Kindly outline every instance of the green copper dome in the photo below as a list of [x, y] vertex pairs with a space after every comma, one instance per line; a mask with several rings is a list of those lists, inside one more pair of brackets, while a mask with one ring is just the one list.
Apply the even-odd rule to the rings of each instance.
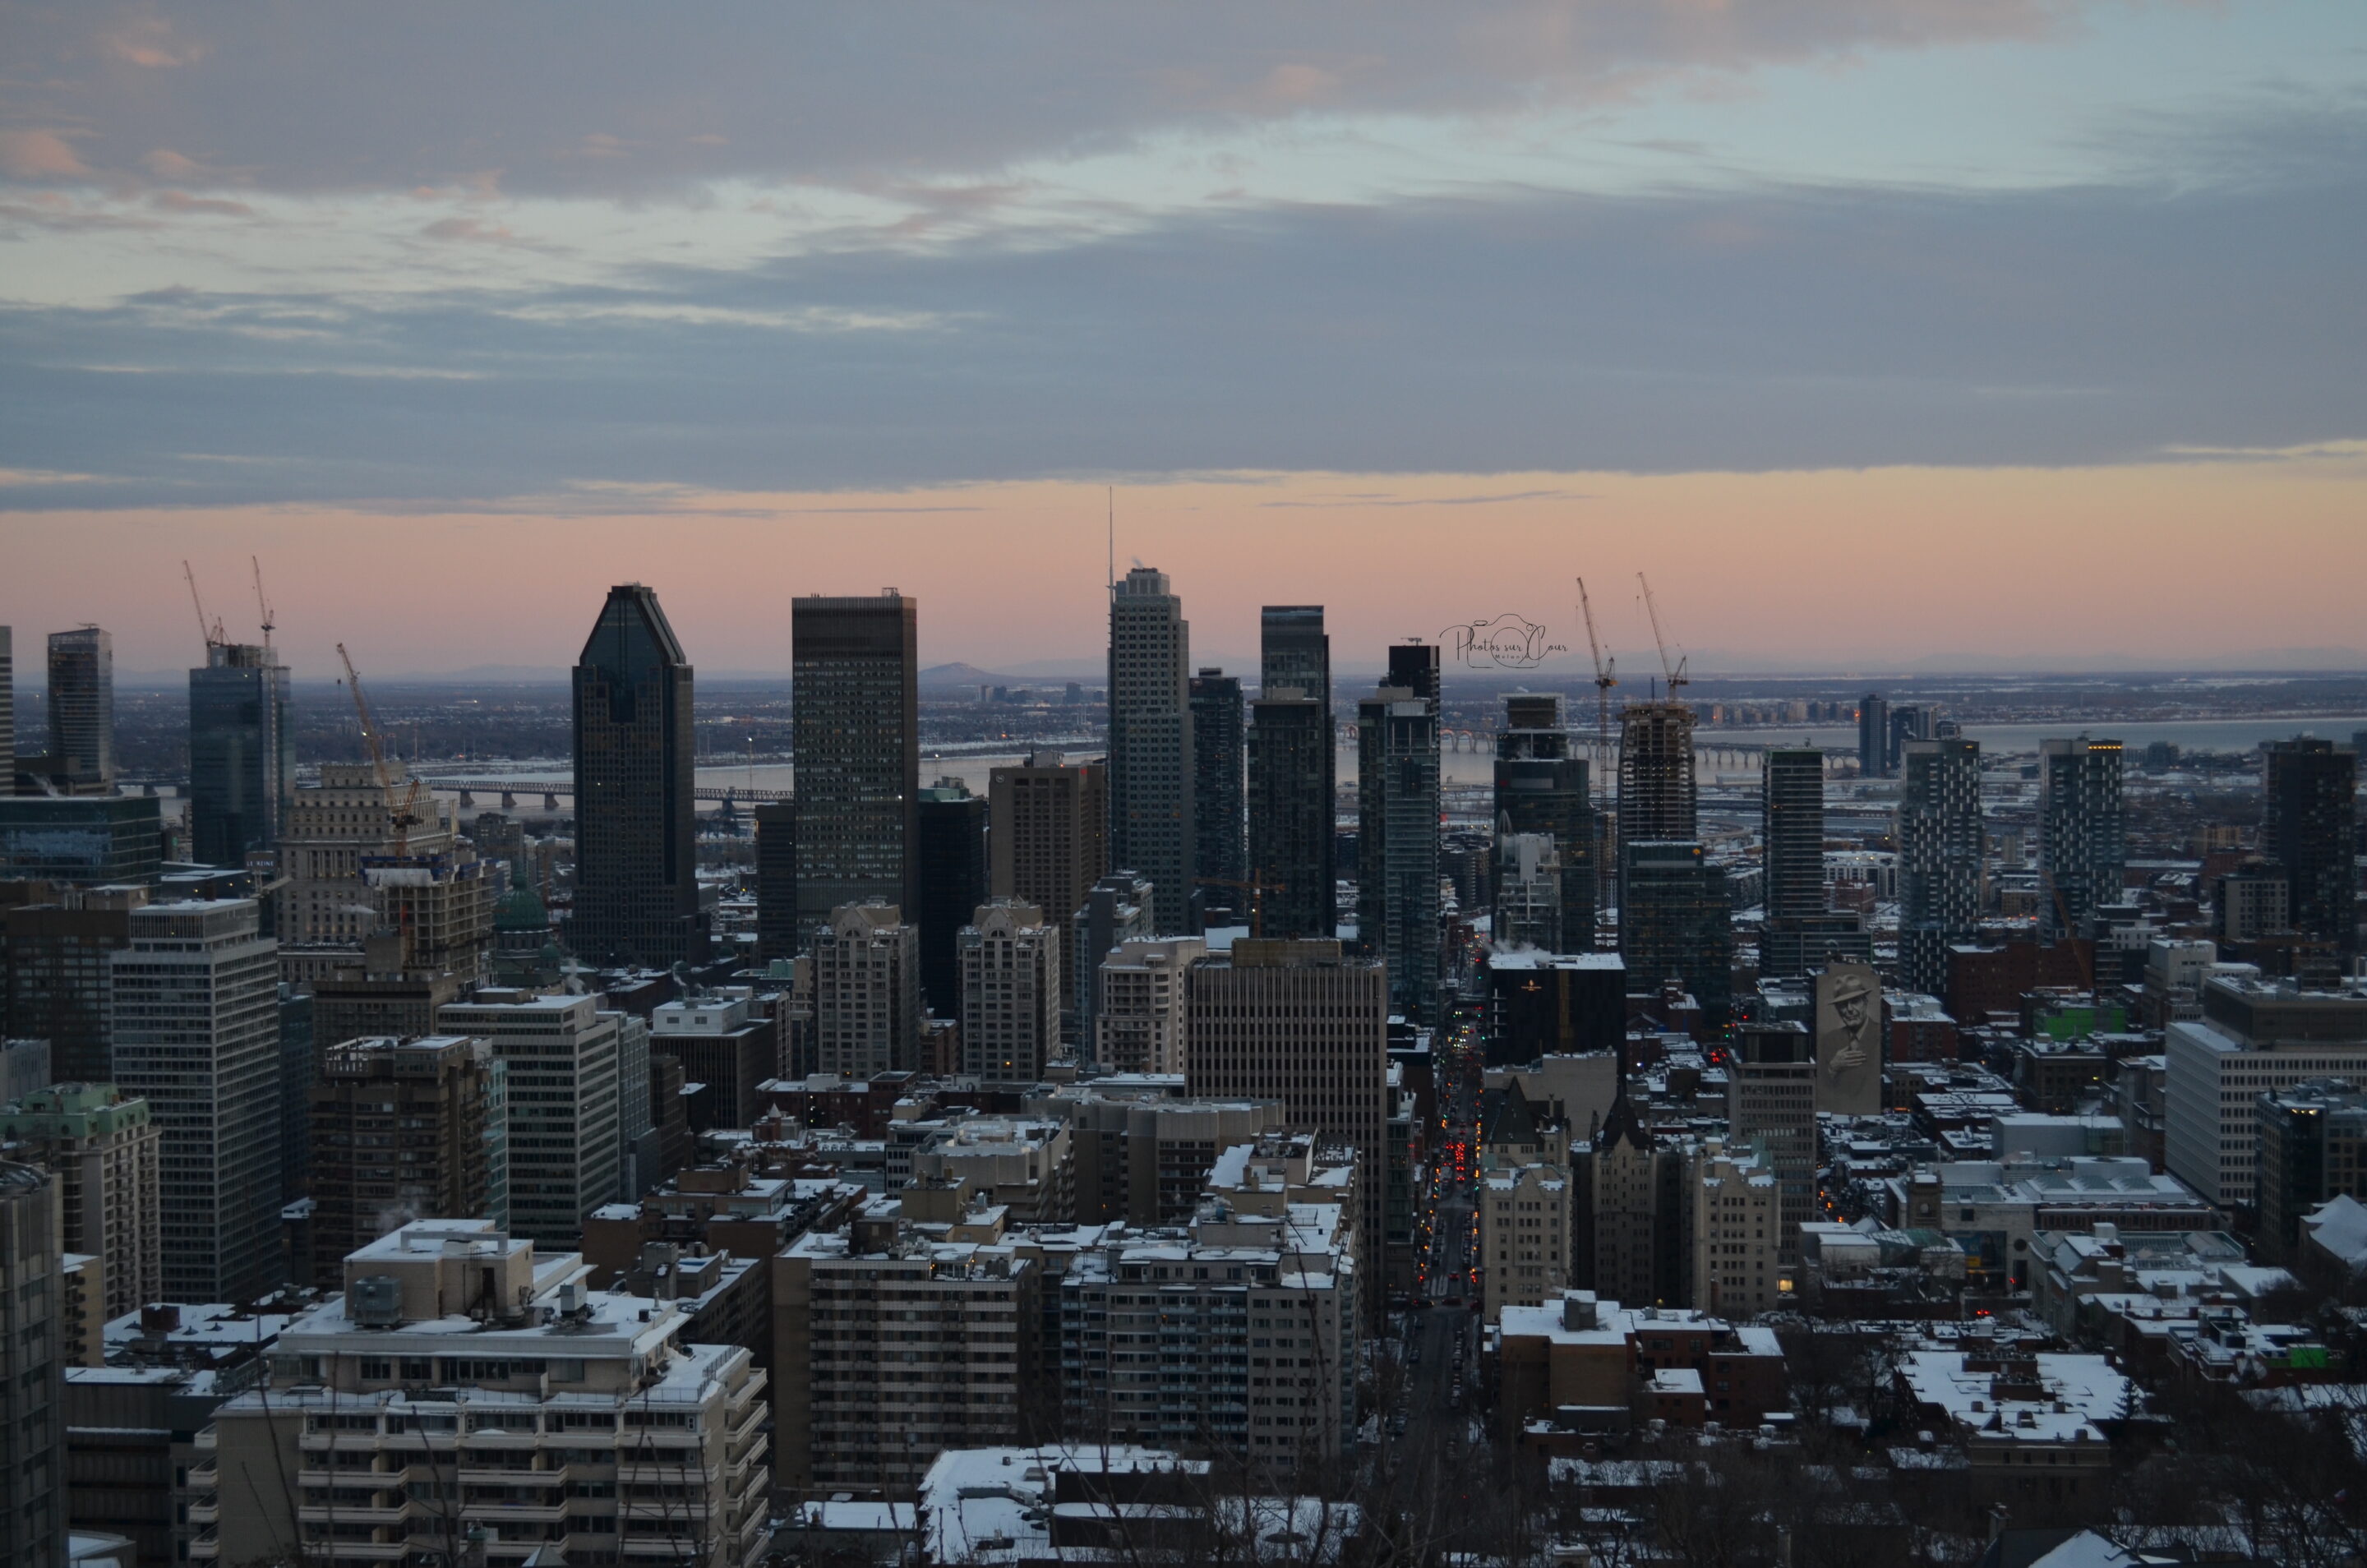
[[547, 909], [531, 886], [522, 884], [512, 887], [496, 904], [493, 916], [493, 928], [496, 932], [525, 932], [549, 930], [550, 923]]

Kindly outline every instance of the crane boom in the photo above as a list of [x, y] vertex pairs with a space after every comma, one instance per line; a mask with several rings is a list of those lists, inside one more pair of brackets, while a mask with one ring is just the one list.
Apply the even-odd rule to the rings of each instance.
[[[372, 765], [377, 784], [391, 796], [398, 782], [381, 744], [379, 730], [355, 667], [343, 643], [335, 646], [345, 670], [348, 689], [357, 712], [365, 749]], [[390, 803], [393, 854], [407, 854], [409, 829], [423, 820], [418, 810], [425, 781], [414, 776], [400, 801]]]
[[251, 555], [254, 586], [260, 616], [259, 624], [264, 638], [264, 645], [267, 649], [271, 645], [271, 635], [275, 628], [274, 609], [266, 595], [260, 572], [259, 558]]
[[186, 558], [183, 562], [185, 580], [188, 586], [200, 627], [201, 637], [208, 649], [221, 645], [225, 639], [219, 620], [209, 622], [205, 613], [190, 563]]
[[1583, 620], [1586, 627], [1594, 671], [1593, 682], [1598, 690], [1598, 753], [1602, 765], [1597, 768], [1598, 776], [1608, 761], [1610, 730], [1608, 704], [1610, 689], [1616, 685], [1615, 659], [1605, 655], [1602, 649], [1591, 615], [1591, 601], [1581, 576], [1576, 579]]
[[1687, 657], [1681, 652], [1672, 667], [1669, 660], [1669, 646], [1659, 621], [1656, 604], [1645, 574], [1637, 574], [1666, 678], [1672, 698], [1677, 688], [1690, 682], [1686, 671]]

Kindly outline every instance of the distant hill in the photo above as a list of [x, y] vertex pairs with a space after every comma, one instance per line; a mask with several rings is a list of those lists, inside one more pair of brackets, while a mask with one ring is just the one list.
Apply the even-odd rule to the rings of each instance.
[[923, 691], [996, 684], [1027, 684], [1025, 678], [983, 670], [965, 662], [959, 661], [923, 668], [917, 677], [919, 687]]

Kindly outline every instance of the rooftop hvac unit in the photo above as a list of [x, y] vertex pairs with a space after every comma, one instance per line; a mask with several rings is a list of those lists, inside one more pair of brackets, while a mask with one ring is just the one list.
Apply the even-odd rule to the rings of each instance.
[[348, 1317], [358, 1327], [387, 1328], [399, 1326], [402, 1322], [402, 1285], [396, 1278], [380, 1275], [356, 1279], [349, 1292]]

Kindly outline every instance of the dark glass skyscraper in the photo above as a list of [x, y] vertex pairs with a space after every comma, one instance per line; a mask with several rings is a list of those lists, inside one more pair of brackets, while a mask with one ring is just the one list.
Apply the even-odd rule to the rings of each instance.
[[1520, 694], [1504, 696], [1505, 718], [1494, 763], [1492, 804], [1498, 833], [1546, 835], [1553, 838], [1560, 858], [1560, 950], [1581, 953], [1592, 948], [1595, 914], [1595, 816], [1589, 795], [1588, 762], [1572, 755], [1558, 695]]
[[1113, 588], [1108, 660], [1108, 852], [1110, 863], [1135, 870], [1152, 880], [1158, 929], [1161, 934], [1187, 934], [1195, 881], [1195, 752], [1189, 701], [1189, 627], [1166, 573], [1138, 566]]
[[113, 721], [112, 649], [110, 634], [96, 626], [50, 635], [48, 641], [49, 774], [63, 781], [71, 793], [111, 793], [116, 776]]
[[1907, 741], [1902, 761], [1904, 779], [1898, 818], [1900, 916], [1899, 976], [1908, 990], [1943, 996], [1947, 980], [1947, 948], [1953, 943], [1972, 940], [1977, 931], [1984, 845], [1979, 788], [1980, 761], [1978, 742], [1958, 739]]
[[567, 939], [577, 953], [593, 963], [659, 966], [706, 960], [708, 943], [695, 876], [693, 671], [651, 590], [639, 583], [613, 587], [573, 672], [576, 887]]
[[1888, 704], [1881, 695], [1870, 693], [1861, 699], [1858, 711], [1860, 771], [1863, 777], [1890, 776], [1891, 728]]
[[1440, 871], [1439, 649], [1434, 644], [1393, 645], [1383, 686], [1359, 705], [1359, 819], [1358, 938], [1365, 950], [1386, 960], [1393, 1006], [1425, 1022], [1436, 1020], [1440, 977]]
[[293, 767], [293, 741], [287, 717], [289, 673], [271, 647], [214, 643], [207, 647], [208, 664], [189, 671], [190, 816], [193, 860], [220, 867], [242, 867], [248, 851], [274, 847], [284, 825]]
[[2042, 940], [2050, 942], [2078, 935], [2097, 906], [2121, 899], [2126, 848], [2123, 789], [2123, 746], [2117, 741], [2051, 739], [2041, 742], [2040, 863], [2042, 874], [2040, 918]]
[[1240, 680], [1207, 667], [1190, 680], [1190, 700], [1195, 755], [1195, 874], [1204, 880], [1200, 889], [1210, 924], [1233, 924], [1246, 918], [1249, 897], [1244, 889], [1222, 885], [1248, 879], [1244, 808], [1245, 713]]
[[959, 1017], [961, 977], [957, 935], [990, 898], [989, 799], [970, 793], [959, 779], [948, 778], [920, 791], [916, 824], [917, 863], [915, 913], [919, 932], [922, 990], [928, 1011], [940, 1018]]
[[1712, 1025], [1723, 1024], [1730, 1000], [1732, 952], [1729, 900], [1723, 868], [1708, 862], [1700, 841], [1623, 841], [1626, 885], [1621, 912], [1621, 945], [1630, 993], [1657, 991], [1664, 981], [1675, 977], [1698, 1000]]
[[2262, 855], [2284, 870], [2288, 882], [2290, 920], [2295, 930], [2347, 956], [2357, 952], [2356, 874], [2358, 752], [2324, 739], [2305, 737], [2263, 746], [2264, 807], [2259, 840]]
[[792, 800], [758, 803], [752, 811], [756, 864], [757, 958], [764, 963], [794, 957], [800, 946], [797, 915], [797, 804]]
[[1260, 933], [1270, 938], [1319, 938], [1334, 934], [1335, 899], [1331, 870], [1335, 812], [1326, 783], [1335, 746], [1325, 705], [1294, 687], [1283, 687], [1281, 696], [1270, 692], [1253, 704], [1250, 739], [1249, 859], [1256, 881], [1273, 890], [1240, 896], [1245, 915], [1254, 897]]
[[843, 906], [878, 899], [909, 911], [915, 906], [914, 869], [919, 783], [916, 601], [889, 590], [876, 597], [802, 597], [792, 601], [794, 739], [798, 810], [798, 907], [801, 946]]
[[1762, 833], [1765, 880], [1764, 910], [1768, 919], [1811, 917], [1824, 912], [1823, 855], [1823, 751], [1807, 748], [1778, 748], [1766, 752], [1762, 785]]

